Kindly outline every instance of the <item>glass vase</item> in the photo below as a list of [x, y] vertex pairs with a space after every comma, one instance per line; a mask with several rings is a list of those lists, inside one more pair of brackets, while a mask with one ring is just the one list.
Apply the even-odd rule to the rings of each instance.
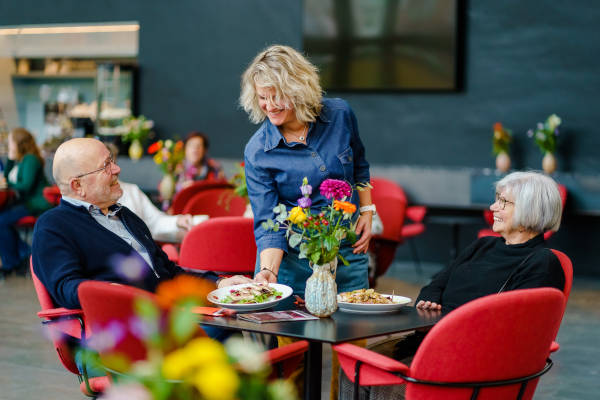
[[327, 317], [334, 313], [337, 309], [337, 286], [335, 281], [335, 277], [337, 265], [337, 257], [329, 263], [323, 265], [311, 264], [313, 271], [312, 275], [308, 279], [306, 283], [305, 294], [305, 305], [308, 311], [312, 314], [319, 317]]
[[174, 176], [170, 174], [164, 175], [159, 184], [159, 193], [162, 200], [170, 200], [175, 192], [175, 180]]

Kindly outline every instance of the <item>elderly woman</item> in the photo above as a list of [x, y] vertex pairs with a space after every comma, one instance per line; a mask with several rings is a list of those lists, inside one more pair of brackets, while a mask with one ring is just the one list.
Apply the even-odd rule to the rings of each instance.
[[203, 133], [194, 131], [188, 134], [185, 140], [185, 158], [183, 164], [183, 171], [178, 175], [177, 180], [176, 191], [179, 191], [196, 181], [205, 180], [216, 180], [225, 178], [222, 168], [218, 162], [208, 156], [209, 141], [207, 136]]
[[8, 160], [4, 173], [0, 178], [0, 187], [12, 189], [16, 194], [16, 201], [0, 211], [0, 255], [2, 259], [2, 267], [0, 271], [4, 277], [14, 270], [19, 274], [24, 274], [27, 269], [30, 252], [29, 244], [21, 240], [13, 225], [21, 218], [30, 215], [36, 216], [51, 207], [43, 195], [43, 188], [49, 185], [44, 172], [44, 161], [40, 154], [33, 135], [24, 128], [15, 128], [8, 134]]
[[[248, 193], [255, 218], [255, 236], [259, 254], [255, 278], [260, 281], [277, 282], [291, 286], [296, 294], [303, 296], [306, 281], [312, 272], [307, 259], [299, 259], [297, 249], [288, 248], [284, 231], [274, 232], [263, 229], [262, 222], [274, 217], [273, 208], [282, 202], [290, 210], [301, 196], [299, 187], [304, 177], [308, 177], [309, 184], [316, 188], [327, 178], [345, 180], [351, 184], [369, 182], [369, 166], [365, 158], [365, 151], [359, 136], [356, 118], [347, 103], [340, 99], [323, 99], [316, 67], [295, 50], [286, 46], [274, 45], [259, 53], [242, 76], [240, 103], [255, 124], [264, 121], [249, 141], [245, 150], [245, 168]], [[360, 237], [353, 248], [348, 244], [342, 246], [340, 253], [352, 265], [337, 270], [338, 291], [348, 291], [367, 287], [367, 258], [365, 254], [370, 240], [373, 207], [369, 189], [354, 194], [352, 200], [360, 209], [361, 213], [356, 230]], [[330, 202], [315, 190], [311, 197], [313, 211], [317, 213]]]
[[[452, 264], [434, 276], [431, 282], [421, 290], [416, 302], [417, 309], [449, 311], [479, 297], [510, 290], [543, 287], [553, 287], [563, 291], [565, 279], [559, 260], [545, 245], [543, 233], [548, 230], [557, 231], [561, 221], [562, 205], [557, 184], [548, 176], [534, 172], [513, 172], [496, 183], [495, 202], [490, 206], [494, 219], [493, 230], [502, 236], [480, 238], [463, 251]], [[409, 363], [426, 333], [416, 332], [397, 341], [387, 341], [372, 345], [372, 350], [400, 359], [405, 363]], [[403, 395], [404, 386], [372, 388], [368, 398], [399, 398]], [[345, 376], [342, 381], [342, 398], [351, 398], [351, 385]]]

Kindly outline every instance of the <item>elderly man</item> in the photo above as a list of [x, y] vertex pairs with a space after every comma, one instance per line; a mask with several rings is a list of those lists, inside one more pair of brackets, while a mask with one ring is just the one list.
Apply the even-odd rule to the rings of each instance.
[[[34, 270], [49, 292], [57, 305], [70, 308], [80, 308], [77, 292], [78, 285], [85, 280], [100, 280], [128, 284], [153, 292], [160, 281], [171, 279], [183, 271], [168, 259], [166, 255], [153, 241], [149, 230], [142, 220], [126, 207], [119, 205], [117, 201], [123, 193], [118, 181], [120, 169], [103, 143], [97, 140], [88, 138], [77, 138], [63, 143], [56, 151], [53, 166], [53, 176], [61, 191], [62, 198], [59, 206], [44, 213], [37, 221], [34, 232], [32, 253]], [[217, 282], [219, 287], [251, 281], [243, 276], [235, 276]], [[131, 274], [131, 268], [118, 268], [137, 265], [139, 274]], [[217, 281], [217, 275], [208, 272], [204, 277]]]

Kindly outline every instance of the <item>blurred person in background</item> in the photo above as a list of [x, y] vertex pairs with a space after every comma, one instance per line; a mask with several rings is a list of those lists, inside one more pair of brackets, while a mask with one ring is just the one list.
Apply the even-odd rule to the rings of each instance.
[[6, 276], [13, 271], [20, 275], [24, 275], [27, 270], [30, 251], [29, 245], [21, 239], [15, 227], [15, 223], [24, 216], [37, 216], [51, 207], [43, 195], [43, 190], [48, 184], [44, 171], [44, 160], [41, 156], [32, 134], [25, 129], [20, 127], [12, 130], [8, 136], [8, 158], [4, 172], [0, 179], [0, 188], [12, 190], [13, 196], [0, 212], [0, 254], [2, 261], [2, 276]]
[[213, 159], [208, 157], [209, 141], [207, 136], [203, 133], [194, 131], [188, 134], [185, 141], [185, 158], [183, 162], [183, 171], [177, 176], [176, 193], [182, 189], [189, 186], [196, 181], [209, 180], [219, 180], [226, 179], [221, 165]]

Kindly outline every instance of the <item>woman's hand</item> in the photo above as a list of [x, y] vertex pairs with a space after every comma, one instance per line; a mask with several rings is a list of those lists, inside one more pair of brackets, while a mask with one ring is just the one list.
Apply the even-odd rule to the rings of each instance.
[[277, 283], [277, 276], [275, 273], [268, 269], [263, 269], [257, 273], [254, 278], [254, 280], [260, 283]]
[[424, 310], [441, 310], [442, 306], [443, 305], [434, 302], [421, 300], [417, 303], [416, 308]]
[[353, 254], [362, 253], [366, 253], [368, 249], [370, 240], [372, 236], [371, 228], [372, 222], [372, 211], [368, 211], [362, 214], [361, 214], [357, 222], [355, 233], [361, 237], [353, 244], [354, 251], [353, 249]]

